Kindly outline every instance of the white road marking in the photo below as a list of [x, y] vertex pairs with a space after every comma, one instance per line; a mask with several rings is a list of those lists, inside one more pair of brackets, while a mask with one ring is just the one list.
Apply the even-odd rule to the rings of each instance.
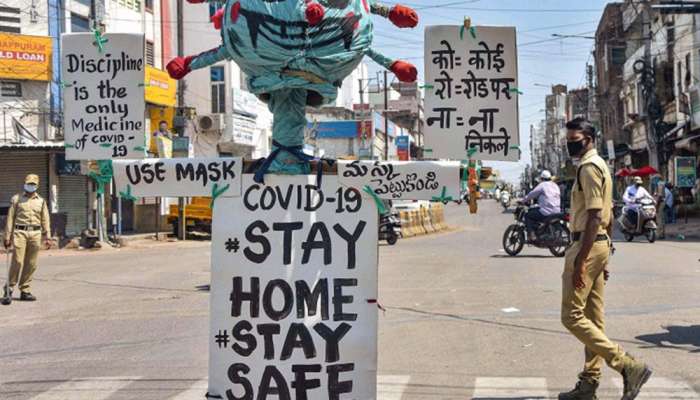
[[174, 397], [172, 397], [168, 400], [199, 400], [203, 399], [208, 390], [208, 378], [205, 378], [196, 382], [188, 389], [178, 394]]
[[128, 377], [120, 376], [118, 377], [109, 377], [87, 378], [76, 379], [65, 382], [31, 398], [30, 400], [105, 400], [121, 389], [127, 386], [141, 377]]
[[530, 378], [508, 377], [477, 377], [475, 383], [475, 387], [472, 400], [510, 399], [527, 400], [544, 399], [548, 399], [547, 378]]
[[[657, 400], [660, 399], [668, 400], [679, 399], [685, 399], [700, 400], [700, 396], [697, 392], [693, 390], [691, 386], [685, 382], [661, 377], [656, 377], [652, 376], [648, 382], [643, 387], [637, 399]], [[623, 388], [623, 382], [621, 378], [614, 378], [613, 382], [615, 386], [621, 389]]]
[[401, 400], [410, 380], [410, 376], [406, 375], [379, 375], [377, 378], [377, 400]]

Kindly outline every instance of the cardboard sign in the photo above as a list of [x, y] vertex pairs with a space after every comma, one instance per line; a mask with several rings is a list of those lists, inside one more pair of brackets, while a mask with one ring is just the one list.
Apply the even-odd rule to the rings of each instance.
[[241, 193], [242, 158], [215, 158], [187, 159], [180, 159], [153, 159], [134, 161], [119, 160], [113, 162], [113, 168], [115, 183], [118, 192], [130, 194], [137, 197], [155, 196], [172, 197], [211, 196], [216, 183], [218, 191], [228, 187], [220, 196], [225, 197], [238, 197]]
[[520, 157], [519, 144], [517, 58], [515, 27], [476, 27], [474, 31], [464, 30], [459, 26], [434, 26], [426, 29], [425, 50], [426, 89], [425, 96], [426, 127], [425, 136], [426, 157], [463, 160], [468, 159], [518, 161]]
[[427, 162], [373, 161], [339, 161], [338, 174], [341, 185], [361, 190], [368, 185], [380, 198], [395, 200], [431, 200], [451, 197], [455, 200], [459, 199], [460, 189], [460, 162]]
[[375, 399], [377, 362], [377, 208], [372, 200], [365, 199], [357, 189], [339, 186], [337, 176], [324, 176], [322, 190], [317, 189], [315, 176], [266, 175], [266, 186], [254, 183], [251, 175], [244, 175], [242, 197], [216, 200], [213, 217], [210, 329], [209, 395], [229, 399]]
[[106, 34], [101, 37], [104, 41], [101, 53], [96, 43], [95, 35], [91, 33], [62, 34], [62, 77], [65, 87], [63, 91], [64, 109], [64, 129], [66, 148], [66, 159], [75, 160], [96, 160], [145, 158], [146, 144], [144, 81], [145, 73], [144, 46], [144, 34]]

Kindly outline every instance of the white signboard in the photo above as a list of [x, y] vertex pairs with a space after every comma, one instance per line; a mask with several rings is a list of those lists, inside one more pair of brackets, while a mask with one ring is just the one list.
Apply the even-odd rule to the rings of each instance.
[[515, 27], [476, 27], [474, 38], [468, 30], [460, 35], [461, 26], [434, 26], [426, 29], [425, 44], [425, 61], [426, 81], [425, 102], [426, 124], [425, 138], [426, 156], [445, 159], [468, 159], [518, 161], [520, 157], [519, 144], [517, 59]]
[[154, 159], [129, 161], [125, 160], [113, 161], [113, 168], [115, 183], [118, 192], [127, 193], [137, 197], [155, 196], [172, 197], [212, 196], [215, 186], [221, 197], [238, 197], [241, 193], [242, 158], [210, 158], [190, 159], [182, 158], [180, 159]]
[[364, 161], [340, 161], [338, 172], [340, 184], [346, 187], [352, 187], [361, 190], [368, 185], [381, 199], [401, 200], [429, 200], [446, 199], [450, 197], [455, 200], [459, 199], [460, 189], [460, 163], [456, 162]]
[[337, 176], [324, 176], [322, 190], [316, 189], [316, 176], [294, 176], [266, 175], [266, 186], [254, 183], [251, 175], [243, 175], [243, 197], [216, 200], [213, 218], [210, 329], [209, 395], [229, 399], [306, 399], [310, 400], [349, 399], [376, 399], [377, 343], [377, 208], [373, 201], [362, 196], [360, 190], [339, 186]]
[[91, 33], [62, 34], [62, 77], [65, 87], [63, 91], [64, 117], [64, 129], [66, 148], [66, 158], [72, 160], [95, 160], [145, 158], [146, 146], [144, 119], [145, 106], [144, 89], [145, 64], [144, 55], [144, 36], [140, 34], [106, 34], [102, 36], [103, 42], [102, 52], [97, 45], [95, 35]]

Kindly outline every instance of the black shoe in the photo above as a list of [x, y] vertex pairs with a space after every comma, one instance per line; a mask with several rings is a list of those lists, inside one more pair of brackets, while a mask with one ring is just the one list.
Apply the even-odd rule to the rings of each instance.
[[8, 291], [8, 286], [4, 286], [4, 292], [3, 297], [0, 301], [1, 305], [10, 305], [12, 301], [12, 290], [10, 287]]
[[578, 381], [574, 389], [568, 392], [563, 392], [558, 395], [558, 400], [598, 400], [596, 393], [599, 383], [595, 382], [591, 382], [582, 379]]
[[37, 300], [35, 296], [28, 292], [22, 292], [20, 298], [21, 301], [35, 301]]
[[623, 370], [622, 373], [624, 385], [624, 390], [622, 400], [634, 400], [639, 393], [643, 385], [648, 381], [652, 374], [652, 371], [646, 364], [636, 361], [632, 357]]

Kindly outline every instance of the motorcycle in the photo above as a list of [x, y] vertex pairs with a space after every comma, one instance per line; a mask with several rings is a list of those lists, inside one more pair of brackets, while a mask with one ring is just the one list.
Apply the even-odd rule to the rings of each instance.
[[[655, 243], [657, 234], [656, 213], [656, 206], [654, 200], [647, 198], [635, 201], [640, 206], [635, 210], [629, 207], [624, 207], [617, 221], [626, 241], [630, 242], [637, 236], [645, 236], [650, 243]], [[636, 222], [629, 216], [630, 212], [637, 214]]]
[[530, 207], [523, 205], [519, 205], [514, 212], [516, 223], [508, 227], [503, 236], [503, 247], [506, 253], [511, 256], [516, 256], [521, 252], [525, 244], [541, 248], [548, 248], [551, 254], [557, 257], [564, 257], [566, 250], [571, 245], [571, 234], [568, 227], [569, 215], [565, 213], [555, 214], [547, 217], [543, 222], [539, 222], [535, 228], [535, 239], [528, 234], [525, 222], [526, 215]]
[[394, 245], [397, 243], [398, 239], [401, 234], [401, 222], [398, 214], [394, 213], [387, 213], [380, 216], [379, 225], [379, 240], [386, 240], [389, 245]]
[[509, 193], [504, 191], [501, 194], [500, 202], [504, 209], [505, 210], [507, 211], [509, 208], [511, 204], [511, 198]]

